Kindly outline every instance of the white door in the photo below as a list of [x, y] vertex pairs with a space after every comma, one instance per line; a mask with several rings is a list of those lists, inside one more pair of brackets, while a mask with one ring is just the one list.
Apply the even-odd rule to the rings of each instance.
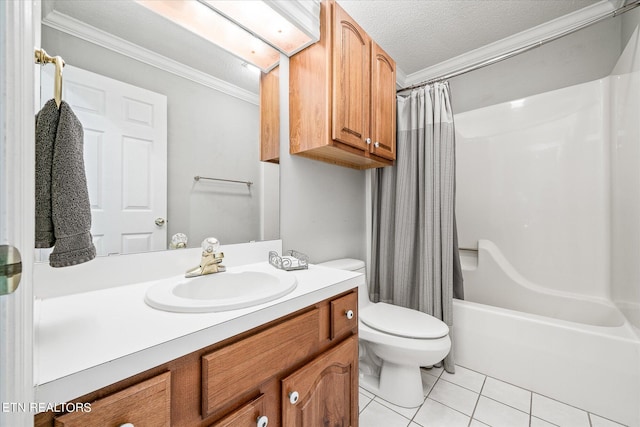
[[33, 296], [32, 275], [35, 221], [34, 216], [34, 163], [35, 152], [34, 143], [35, 85], [34, 46], [39, 46], [39, 31], [41, 11], [39, 2], [0, 1], [0, 244], [17, 248], [22, 253], [22, 276], [16, 292], [0, 296], [0, 401], [4, 407], [0, 410], [0, 426], [29, 426], [33, 424], [33, 413], [29, 412], [27, 405], [34, 401], [33, 348]]
[[[68, 65], [63, 70], [63, 100], [69, 104], [84, 126], [84, 157], [92, 214], [92, 233], [98, 255], [121, 254], [167, 249], [166, 221], [167, 207], [167, 101], [166, 96]], [[41, 100], [43, 104], [53, 97], [53, 67], [43, 67]]]

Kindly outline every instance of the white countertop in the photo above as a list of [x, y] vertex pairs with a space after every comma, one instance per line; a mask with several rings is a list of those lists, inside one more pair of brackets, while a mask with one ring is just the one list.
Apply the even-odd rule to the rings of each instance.
[[[289, 294], [276, 300], [248, 308], [215, 313], [174, 313], [151, 308], [144, 301], [145, 292], [155, 281], [39, 300], [35, 304], [36, 324], [36, 341], [34, 359], [35, 394], [37, 403], [62, 403], [243, 332], [358, 286], [364, 279], [363, 274], [310, 265], [309, 269], [287, 272], [297, 277], [297, 287]], [[266, 262], [233, 267], [234, 271], [248, 270], [269, 272], [276, 269]]]

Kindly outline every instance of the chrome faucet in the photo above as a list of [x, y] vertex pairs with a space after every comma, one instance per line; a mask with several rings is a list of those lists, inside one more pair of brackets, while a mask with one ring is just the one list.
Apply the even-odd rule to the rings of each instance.
[[185, 277], [189, 278], [226, 271], [226, 267], [221, 264], [224, 254], [221, 252], [216, 252], [220, 245], [219, 241], [213, 237], [209, 237], [202, 242], [202, 253], [200, 265], [189, 270], [185, 273]]

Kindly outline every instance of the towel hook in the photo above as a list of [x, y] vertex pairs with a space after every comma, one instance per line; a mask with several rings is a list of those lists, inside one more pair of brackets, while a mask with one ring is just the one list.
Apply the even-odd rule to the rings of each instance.
[[35, 63], [43, 65], [49, 63], [54, 63], [55, 67], [54, 86], [54, 98], [57, 106], [59, 109], [62, 99], [63, 68], [65, 65], [64, 60], [59, 56], [52, 57], [48, 55], [44, 49], [35, 49]]

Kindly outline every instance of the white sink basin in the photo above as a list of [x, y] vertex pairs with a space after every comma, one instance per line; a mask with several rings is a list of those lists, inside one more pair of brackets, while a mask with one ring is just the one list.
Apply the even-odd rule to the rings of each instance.
[[167, 279], [153, 285], [146, 291], [145, 302], [152, 307], [161, 310], [176, 312], [214, 312], [225, 311], [249, 307], [277, 299], [293, 291], [298, 283], [294, 274], [276, 271], [270, 273], [255, 271], [247, 271], [233, 272], [228, 271], [192, 278]]

